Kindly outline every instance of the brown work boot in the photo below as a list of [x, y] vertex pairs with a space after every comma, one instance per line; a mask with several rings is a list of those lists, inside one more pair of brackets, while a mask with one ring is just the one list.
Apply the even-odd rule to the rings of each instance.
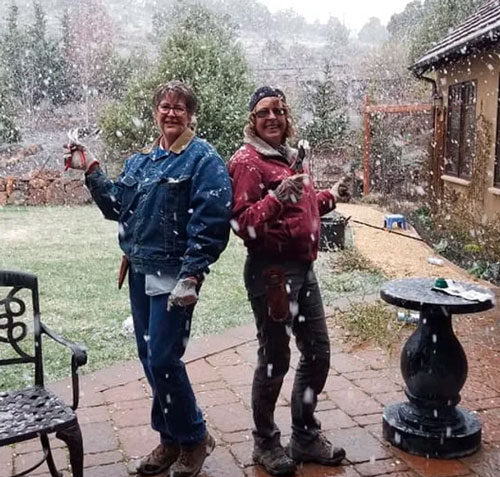
[[180, 446], [177, 444], [159, 444], [153, 451], [142, 459], [141, 460], [136, 469], [137, 473], [141, 475], [148, 476], [158, 474], [169, 469], [172, 464], [177, 460], [180, 454]]
[[292, 437], [286, 448], [288, 456], [297, 462], [312, 462], [327, 466], [332, 466], [339, 465], [344, 458], [346, 454], [343, 448], [333, 446], [326, 437], [320, 434], [318, 437], [308, 444], [302, 444], [300, 443]]
[[278, 445], [270, 449], [262, 449], [255, 445], [253, 451], [252, 457], [255, 462], [263, 466], [269, 474], [276, 476], [289, 476], [294, 474], [296, 470], [296, 464], [285, 452], [282, 446]]
[[205, 438], [199, 443], [187, 446], [181, 446], [180, 456], [172, 468], [172, 477], [194, 477], [198, 475], [207, 456], [211, 454], [215, 447], [215, 439], [207, 432]]

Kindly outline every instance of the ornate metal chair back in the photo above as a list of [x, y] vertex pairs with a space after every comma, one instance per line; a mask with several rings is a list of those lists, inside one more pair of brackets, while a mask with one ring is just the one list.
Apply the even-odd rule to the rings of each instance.
[[36, 276], [28, 273], [5, 271], [0, 271], [0, 344], [0, 366], [31, 363], [34, 367], [34, 377], [35, 385], [43, 386], [43, 366], [38, 281]]

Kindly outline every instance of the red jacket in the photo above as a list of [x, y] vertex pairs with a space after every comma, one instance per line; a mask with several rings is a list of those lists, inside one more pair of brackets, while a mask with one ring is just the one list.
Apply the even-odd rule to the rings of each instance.
[[287, 149], [288, 161], [266, 143], [258, 138], [247, 136], [246, 143], [233, 155], [228, 164], [229, 172], [233, 182], [233, 214], [232, 229], [243, 239], [248, 251], [273, 257], [286, 258], [308, 261], [314, 261], [317, 256], [320, 227], [320, 217], [335, 208], [334, 196], [327, 190], [316, 192], [312, 180], [304, 184], [303, 195], [297, 203], [283, 204], [268, 191], [275, 190], [282, 180], [297, 173], [290, 166], [289, 161], [294, 162], [296, 152], [290, 148]]

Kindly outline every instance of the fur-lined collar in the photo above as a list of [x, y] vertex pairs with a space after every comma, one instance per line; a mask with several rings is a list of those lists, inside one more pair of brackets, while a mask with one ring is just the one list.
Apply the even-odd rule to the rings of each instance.
[[269, 157], [274, 157], [278, 156], [285, 159], [291, 165], [297, 156], [297, 150], [285, 144], [279, 150], [274, 148], [262, 139], [254, 134], [250, 129], [248, 125], [244, 129], [244, 143], [248, 144], [255, 148], [258, 152], [264, 156]]

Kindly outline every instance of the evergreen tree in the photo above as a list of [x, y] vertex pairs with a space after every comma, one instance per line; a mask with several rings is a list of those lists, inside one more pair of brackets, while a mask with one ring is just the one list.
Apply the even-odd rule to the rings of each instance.
[[2, 38], [2, 47], [0, 53], [0, 58], [4, 81], [7, 86], [11, 97], [16, 98], [19, 107], [29, 114], [34, 112], [42, 100], [48, 98], [54, 103], [61, 102], [66, 83], [65, 71], [66, 67], [60, 55], [57, 43], [46, 38], [46, 15], [39, 1], [33, 1], [34, 22], [25, 28], [18, 27], [18, 8], [14, 1], [9, 10], [6, 31]]
[[422, 4], [420, 0], [415, 0], [407, 4], [403, 12], [392, 15], [387, 27], [391, 40], [394, 40], [404, 42], [410, 42], [414, 41], [416, 35], [422, 23], [425, 13], [424, 5]]
[[14, 109], [6, 88], [0, 83], [0, 143], [13, 143], [18, 142], [21, 138], [20, 133], [14, 121]]
[[23, 40], [22, 33], [19, 28], [18, 24], [19, 14], [19, 10], [15, 2], [11, 2], [6, 20], [6, 27], [5, 32], [2, 36], [1, 40], [0, 59], [0, 69], [4, 82], [4, 86], [12, 94], [21, 87], [22, 69], [22, 54], [25, 45]]
[[410, 57], [414, 62], [435, 44], [448, 34], [449, 31], [455, 28], [483, 4], [485, 0], [425, 0], [423, 7], [425, 13], [410, 46]]
[[127, 94], [122, 102], [111, 107], [104, 113], [101, 119], [106, 145], [121, 155], [139, 149], [152, 141], [158, 133], [152, 119], [151, 108], [151, 99], [154, 89], [161, 83], [176, 79], [187, 82], [194, 90], [199, 102], [197, 117], [197, 134], [212, 143], [226, 160], [238, 147], [245, 118], [245, 111], [250, 89], [247, 65], [242, 52], [233, 39], [231, 32], [221, 18], [199, 5], [190, 5], [177, 12], [178, 18], [176, 25], [162, 46], [157, 66], [150, 76], [141, 78], [132, 83]]
[[358, 34], [358, 41], [369, 44], [380, 44], [386, 41], [388, 37], [387, 29], [382, 25], [379, 18], [375, 17], [371, 17], [367, 23], [362, 27]]
[[330, 16], [326, 25], [325, 29], [327, 44], [328, 48], [336, 51], [337, 52], [340, 50], [344, 50], [349, 43], [349, 38], [350, 34], [348, 29], [338, 18]]
[[348, 120], [346, 112], [347, 102], [346, 103], [345, 85], [334, 79], [331, 63], [327, 61], [324, 67], [324, 80], [317, 82], [314, 87], [314, 91], [311, 96], [311, 101], [307, 108], [312, 112], [312, 121], [304, 127], [304, 135], [313, 147], [326, 140], [334, 140], [339, 146], [343, 144], [348, 131]]
[[63, 37], [61, 49], [64, 60], [68, 66], [69, 86], [69, 94], [72, 99], [84, 100], [86, 106], [87, 122], [90, 122], [91, 112], [94, 108], [94, 99], [101, 95], [119, 98], [125, 89], [131, 73], [131, 61], [120, 58], [114, 51], [113, 40], [115, 32], [112, 21], [101, 0], [75, 0], [62, 18], [61, 24], [63, 33]]

